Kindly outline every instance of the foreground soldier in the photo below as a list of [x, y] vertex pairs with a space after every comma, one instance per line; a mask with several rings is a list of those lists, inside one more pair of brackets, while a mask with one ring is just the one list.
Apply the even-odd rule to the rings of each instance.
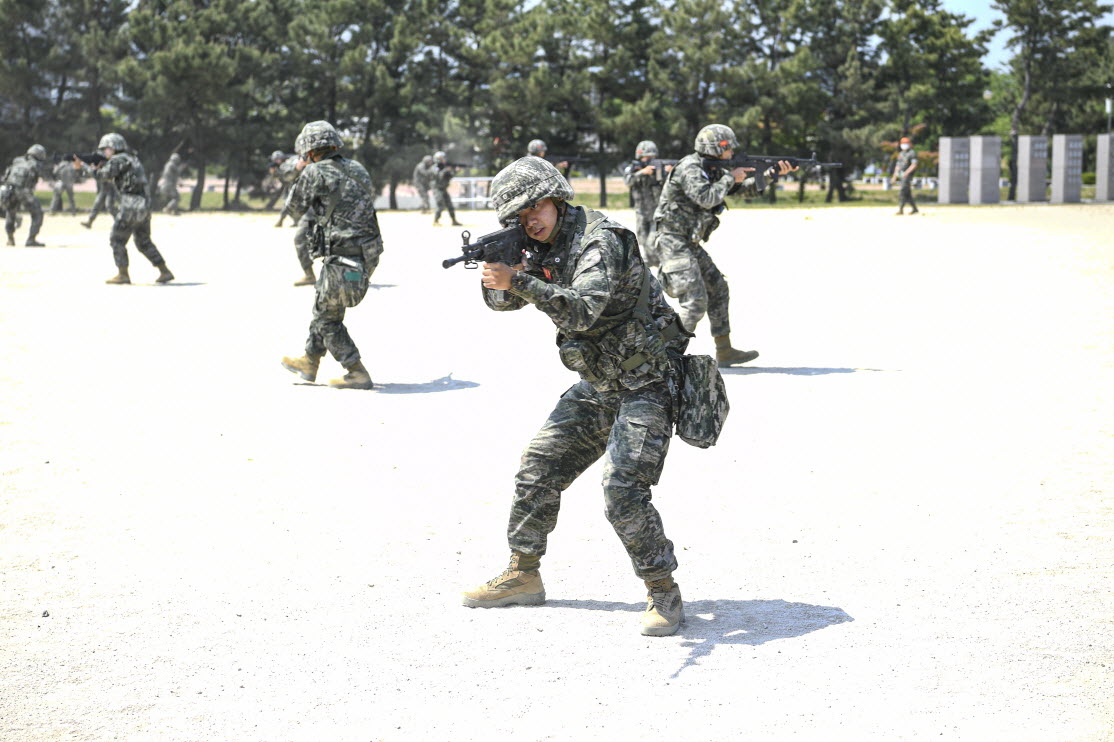
[[[703, 316], [708, 313], [716, 349], [716, 360], [722, 368], [758, 358], [758, 351], [741, 351], [730, 346], [729, 289], [725, 278], [700, 243], [707, 240], [719, 223], [717, 216], [723, 209], [726, 196], [739, 192], [746, 198], [755, 198], [761, 193], [745, 167], [729, 171], [719, 168], [705, 169], [701, 158], [731, 159], [739, 143], [728, 126], [712, 124], [701, 129], [695, 140], [695, 152], [681, 159], [667, 177], [654, 216], [656, 235], [652, 253], [660, 260], [660, 279], [667, 293], [678, 300], [681, 320], [686, 330], [692, 332]], [[769, 179], [798, 169], [782, 161], [776, 171], [772, 167], [766, 174]]]
[[530, 241], [522, 264], [513, 267], [485, 262], [483, 274], [484, 300], [495, 311], [517, 310], [531, 303], [555, 324], [563, 363], [582, 376], [559, 400], [554, 411], [522, 455], [508, 529], [511, 558], [506, 572], [463, 595], [463, 605], [471, 607], [542, 604], [546, 598], [538, 566], [558, 517], [562, 491], [601, 456], [605, 457], [603, 480], [606, 514], [648, 590], [648, 606], [642, 618], [642, 634], [658, 636], [674, 634], [684, 617], [679, 588], [671, 576], [677, 566], [672, 543], [665, 535], [659, 513], [651, 503], [650, 487], [659, 480], [672, 433], [674, 402], [679, 377], [678, 360], [688, 341], [660, 288], [643, 264], [634, 234], [599, 212], [567, 204], [573, 189], [553, 165], [536, 157], [524, 157], [505, 168], [492, 180], [491, 198], [502, 224], [521, 224]]
[[68, 198], [70, 215], [77, 212], [73, 188], [78, 179], [77, 174], [70, 161], [64, 160], [57, 163], [52, 170], [53, 182], [52, 186], [53, 196], [50, 208], [50, 214], [60, 213], [63, 209], [64, 196]]
[[902, 137], [899, 142], [900, 152], [897, 158], [893, 175], [893, 181], [897, 182], [900, 178], [899, 208], [897, 214], [902, 216], [906, 202], [911, 206], [911, 215], [919, 212], [912, 193], [912, 175], [918, 167], [917, 152], [911, 147], [911, 140], [907, 137]]
[[418, 194], [420, 201], [420, 213], [424, 214], [429, 213], [430, 208], [429, 197], [428, 193], [432, 185], [432, 181], [434, 172], [432, 155], [425, 155], [414, 168], [412, 175], [412, 182]]
[[653, 217], [662, 189], [654, 168], [646, 164], [660, 155], [658, 149], [654, 141], [644, 140], [636, 146], [635, 160], [624, 171], [624, 181], [631, 193], [635, 214], [636, 232], [643, 255], [649, 265], [655, 266], [658, 262], [650, 251], [653, 228]]
[[343, 378], [331, 380], [328, 385], [339, 388], [372, 389], [372, 379], [361, 361], [359, 352], [343, 323], [346, 307], [358, 305], [367, 289], [370, 276], [377, 266], [383, 246], [373, 200], [371, 179], [363, 165], [341, 156], [342, 139], [333, 126], [324, 120], [306, 124], [296, 141], [296, 151], [308, 163], [290, 191], [288, 202], [291, 210], [302, 214], [314, 242], [314, 257], [324, 258], [317, 280], [315, 300], [304, 357], [283, 357], [283, 367], [310, 382], [315, 381], [320, 361], [327, 351], [347, 370]]
[[110, 235], [110, 243], [118, 272], [116, 276], [106, 280], [107, 284], [130, 284], [129, 261], [126, 245], [129, 239], [134, 237], [135, 246], [159, 271], [159, 276], [155, 279], [157, 283], [166, 283], [175, 279], [151, 238], [151, 218], [146, 175], [140, 160], [130, 152], [123, 136], [116, 133], [107, 133], [101, 139], [97, 147], [108, 160], [95, 169], [75, 157], [73, 161], [75, 169], [87, 175], [95, 176], [102, 185], [113, 185], [120, 195], [119, 206]]
[[160, 210], [175, 215], [180, 215], [180, 195], [178, 189], [178, 183], [184, 169], [179, 154], [175, 152], [171, 154], [162, 172], [158, 187], [159, 197], [161, 205]]
[[25, 246], [34, 247], [44, 246], [36, 238], [43, 222], [43, 210], [34, 194], [34, 190], [38, 180], [46, 174], [45, 166], [46, 152], [42, 145], [34, 144], [27, 151], [26, 155], [14, 158], [11, 164], [4, 173], [1, 182], [8, 187], [7, 202], [4, 206], [5, 210], [5, 228], [7, 235], [7, 245], [15, 246], [14, 235], [19, 222], [18, 211], [22, 208], [30, 213], [31, 221]]

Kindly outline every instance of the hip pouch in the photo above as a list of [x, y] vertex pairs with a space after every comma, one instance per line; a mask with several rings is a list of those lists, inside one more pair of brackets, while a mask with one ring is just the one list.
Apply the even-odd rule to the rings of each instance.
[[686, 443], [701, 448], [708, 448], [717, 442], [730, 408], [723, 379], [715, 360], [709, 355], [685, 355], [681, 359], [683, 373], [676, 424], [676, 432]]
[[369, 286], [369, 276], [365, 270], [362, 262], [353, 258], [332, 255], [324, 258], [320, 274], [320, 279], [322, 283], [322, 291], [328, 296], [335, 297], [346, 307], [353, 307], [358, 305], [365, 296]]

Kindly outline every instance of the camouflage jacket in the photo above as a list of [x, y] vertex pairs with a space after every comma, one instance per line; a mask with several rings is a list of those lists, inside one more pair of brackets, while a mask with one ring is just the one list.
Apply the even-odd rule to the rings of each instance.
[[760, 192], [757, 188], [753, 177], [745, 179], [742, 183], [736, 184], [730, 171], [716, 168], [709, 171], [704, 168], [699, 154], [693, 153], [681, 159], [666, 178], [654, 216], [658, 231], [682, 236], [693, 241], [705, 240], [718, 224], [717, 215], [723, 210], [726, 197], [731, 194], [740, 194], [747, 198], [756, 198]]
[[431, 175], [430, 180], [433, 188], [440, 190], [447, 190], [449, 184], [455, 174], [455, 170], [451, 167], [447, 166], [442, 168], [435, 168]]
[[430, 169], [419, 162], [415, 167], [412, 174], [412, 183], [419, 189], [429, 190], [433, 173]]
[[300, 176], [302, 171], [296, 167], [301, 158], [297, 154], [286, 158], [277, 169], [276, 177], [282, 184], [288, 186], [296, 181]]
[[185, 171], [185, 166], [180, 162], [176, 164], [172, 161], [168, 160], [163, 169], [160, 179], [160, 185], [164, 187], [176, 187], [184, 169]]
[[[369, 265], [376, 262], [383, 249], [381, 235], [374, 206], [371, 178], [365, 168], [359, 162], [338, 155], [307, 164], [291, 188], [287, 201], [289, 208], [297, 214], [303, 214], [311, 224], [322, 223], [328, 254], [362, 258]], [[324, 222], [335, 194], [336, 198], [331, 216]]]
[[[636, 389], [669, 377], [672, 357], [682, 353], [689, 339], [680, 333], [667, 340], [661, 332], [676, 321], [676, 314], [666, 301], [659, 283], [649, 275], [640, 256], [634, 234], [599, 212], [569, 205], [559, 221], [559, 233], [552, 245], [531, 241], [524, 258], [525, 270], [515, 273], [509, 290], [483, 289], [485, 303], [495, 311], [517, 310], [530, 303], [550, 317], [557, 329], [557, 341], [564, 365], [576, 371], [598, 391]], [[649, 279], [648, 322], [633, 313], [644, 284]], [[567, 359], [574, 354], [588, 359], [587, 368], [579, 368]], [[644, 361], [639, 365], [623, 367], [625, 362], [639, 357]]]
[[640, 161], [633, 161], [626, 169], [623, 176], [625, 184], [629, 187], [633, 200], [635, 209], [641, 212], [645, 211], [652, 212], [656, 207], [662, 191], [662, 184], [658, 182], [656, 175], [652, 174], [648, 175], [637, 172], [645, 167]]
[[913, 162], [917, 161], [917, 152], [912, 148], [900, 152], [897, 157], [895, 168], [895, 174], [902, 179], [913, 176], [905, 176], [904, 172], [908, 169]]
[[51, 171], [52, 179], [64, 186], [71, 186], [79, 180], [79, 173], [73, 166], [72, 160], [62, 160], [55, 165]]
[[44, 173], [44, 163], [27, 155], [14, 158], [11, 165], [5, 171], [2, 181], [12, 186], [16, 189], [33, 191], [38, 180]]
[[83, 164], [81, 172], [86, 175], [92, 175], [102, 182], [113, 182], [120, 194], [129, 195], [147, 195], [147, 180], [144, 168], [137, 156], [129, 152], [121, 152], [113, 155], [110, 159], [95, 170], [87, 164]]

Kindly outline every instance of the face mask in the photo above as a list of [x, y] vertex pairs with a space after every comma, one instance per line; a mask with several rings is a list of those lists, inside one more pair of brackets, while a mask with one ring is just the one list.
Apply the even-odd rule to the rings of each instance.
[[901, 143], [900, 146], [901, 150], [905, 151], [909, 149], [910, 148], [910, 144], [906, 143]]

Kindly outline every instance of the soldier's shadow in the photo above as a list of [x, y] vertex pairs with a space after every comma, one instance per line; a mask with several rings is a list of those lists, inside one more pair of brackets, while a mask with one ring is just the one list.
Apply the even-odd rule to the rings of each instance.
[[720, 368], [721, 374], [732, 375], [773, 374], [781, 374], [809, 376], [836, 374], [847, 374], [861, 372], [878, 372], [882, 369], [868, 369], [837, 367], [767, 367], [746, 366], [742, 367]]
[[479, 383], [463, 380], [453, 379], [451, 373], [450, 375], [424, 383], [384, 383], [376, 382], [375, 391], [386, 394], [410, 394], [444, 392], [477, 387]]
[[[709, 655], [717, 646], [730, 644], [757, 646], [774, 640], [794, 638], [831, 626], [853, 621], [852, 617], [838, 607], [816, 605], [780, 600], [701, 600], [684, 603], [686, 619], [677, 633], [684, 639], [681, 645], [692, 649], [685, 661], [672, 675], [675, 679], [685, 668], [698, 664], [700, 659]], [[646, 607], [645, 603], [627, 603], [586, 600], [548, 600], [546, 606], [610, 612], [619, 611], [641, 613]]]

